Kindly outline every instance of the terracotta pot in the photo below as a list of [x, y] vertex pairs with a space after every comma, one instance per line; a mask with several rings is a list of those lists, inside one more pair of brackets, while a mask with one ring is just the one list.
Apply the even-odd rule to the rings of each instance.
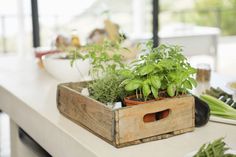
[[[159, 113], [159, 117], [157, 118], [156, 116], [157, 121], [158, 119], [162, 119], [168, 116], [169, 114], [169, 110], [165, 110]], [[165, 99], [163, 98], [165, 97], [161, 97], [157, 99], [155, 99], [156, 101], [161, 100]]]
[[[152, 113], [145, 115], [143, 119], [145, 123], [146, 122], [151, 122], [167, 117], [169, 114], [169, 110], [167, 110], [157, 113]], [[124, 103], [125, 101], [126, 106], [131, 106], [135, 105], [144, 104], [156, 101], [163, 99], [165, 98], [160, 98], [147, 101], [139, 101], [135, 100], [136, 96], [137, 95], [131, 95], [133, 96], [129, 96], [124, 98]]]
[[167, 117], [169, 114], [169, 110], [163, 110], [165, 111], [161, 112], [161, 119]]
[[141, 101], [135, 100], [136, 96], [137, 95], [132, 95], [124, 98], [124, 103], [125, 101], [126, 106], [131, 106], [136, 105], [143, 104], [151, 102], [154, 102], [156, 100], [152, 99], [154, 100], [145, 101]]

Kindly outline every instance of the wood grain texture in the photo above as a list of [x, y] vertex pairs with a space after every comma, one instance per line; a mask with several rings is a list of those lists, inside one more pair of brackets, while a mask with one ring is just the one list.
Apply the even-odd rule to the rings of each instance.
[[[89, 131], [95, 134], [104, 140], [118, 148], [141, 143], [167, 138], [190, 131], [193, 131], [194, 127], [194, 118], [195, 113], [194, 100], [193, 96], [185, 96], [165, 99], [145, 104], [120, 108], [112, 110], [105, 105], [88, 97], [82, 95], [80, 92], [87, 84], [87, 82], [81, 82], [79, 83], [70, 83], [62, 84], [58, 86], [57, 102], [59, 111], [65, 116]], [[171, 110], [169, 114], [166, 118], [153, 122], [144, 123], [143, 119], [144, 115], [165, 110], [167, 109]]]
[[[119, 137], [115, 144], [120, 144], [145, 138], [152, 136], [159, 135], [175, 131], [194, 127], [194, 98], [191, 96], [180, 97], [170, 98], [153, 102], [146, 104], [138, 105], [130, 107], [122, 108], [118, 112], [119, 119], [117, 123], [119, 129], [117, 137]], [[148, 113], [153, 113], [165, 110], [170, 109], [169, 115], [165, 118], [157, 121], [146, 123], [143, 120], [144, 115]]]
[[141, 139], [128, 142], [118, 144], [114, 145], [118, 148], [120, 148], [128, 146], [135, 145], [148, 142], [153, 141], [164, 139], [172, 137], [178, 135], [188, 132], [193, 131], [194, 129], [194, 127], [190, 127], [192, 128], [188, 128], [184, 129], [171, 132], [164, 134], [154, 136]]
[[59, 111], [77, 123], [85, 126], [97, 134], [101, 136], [110, 141], [113, 141], [113, 136], [114, 138], [113, 131], [115, 129], [111, 128], [115, 126], [112, 125], [113, 121], [113, 115], [111, 109], [110, 109], [103, 104], [82, 95], [77, 91], [72, 89], [73, 88], [68, 87], [68, 84], [64, 85], [59, 85], [58, 88], [57, 100], [58, 106]]

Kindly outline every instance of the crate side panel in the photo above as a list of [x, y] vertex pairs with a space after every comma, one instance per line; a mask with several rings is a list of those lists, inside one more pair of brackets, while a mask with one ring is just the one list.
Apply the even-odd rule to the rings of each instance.
[[172, 132], [160, 135], [158, 135], [154, 136], [141, 139], [129, 142], [118, 144], [115, 146], [118, 148], [124, 147], [132, 145], [135, 145], [148, 142], [153, 141], [164, 139], [172, 137], [178, 135], [188, 132], [193, 131], [194, 129], [194, 127], [190, 128], [179, 130]]
[[[186, 97], [175, 98], [156, 101], [152, 103], [139, 105], [126, 108], [119, 110], [119, 120], [117, 124], [119, 127], [118, 138], [119, 136], [119, 144], [149, 137], [167, 133], [177, 130], [194, 127], [194, 100], [192, 96], [184, 96]], [[167, 110], [165, 109], [170, 109], [170, 114], [166, 118], [153, 122], [144, 123], [143, 119], [144, 115], [150, 113], [154, 113], [160, 111]]]
[[113, 117], [112, 111], [108, 108], [87, 97], [86, 97], [75, 91], [65, 86], [59, 86], [58, 89], [58, 108], [62, 114], [64, 114], [75, 122], [81, 125], [81, 124], [102, 137], [110, 141], [113, 141], [113, 133], [112, 129]]

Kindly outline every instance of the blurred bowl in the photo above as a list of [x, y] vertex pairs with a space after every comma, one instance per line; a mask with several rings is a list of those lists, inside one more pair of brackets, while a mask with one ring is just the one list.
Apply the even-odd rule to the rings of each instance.
[[89, 60], [84, 60], [80, 59], [76, 60], [73, 66], [71, 66], [71, 60], [66, 58], [66, 53], [57, 53], [55, 54], [48, 54], [43, 56], [42, 59], [44, 67], [48, 73], [54, 77], [56, 79], [65, 82], [73, 82], [89, 80], [90, 79], [89, 74], [90, 64]]
[[62, 52], [59, 50], [41, 50], [37, 49], [36, 51], [35, 49], [35, 57], [41, 59], [42, 57], [43, 56], [49, 54], [53, 54]]
[[44, 68], [43, 65], [42, 60], [42, 56], [46, 55], [47, 54], [61, 53], [61, 51], [59, 50], [54, 49], [50, 48], [47, 48], [39, 47], [35, 49], [35, 57], [37, 58], [36, 62], [37, 60], [38, 65], [40, 68]]

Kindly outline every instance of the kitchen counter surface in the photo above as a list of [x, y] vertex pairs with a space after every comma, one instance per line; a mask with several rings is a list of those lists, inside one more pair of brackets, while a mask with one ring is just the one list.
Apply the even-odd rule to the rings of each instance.
[[[52, 77], [44, 70], [39, 68], [34, 60], [30, 59], [21, 59], [14, 57], [2, 57], [0, 60], [0, 108], [10, 116], [11, 120], [24, 130], [47, 151], [54, 157], [75, 157], [79, 156], [88, 157], [131, 157], [129, 156], [142, 157], [146, 156], [151, 157], [182, 157], [186, 154], [199, 148], [202, 144], [220, 137], [225, 137], [225, 141], [232, 149], [236, 150], [236, 126], [214, 122], [210, 122], [205, 126], [196, 129], [192, 132], [165, 139], [118, 149], [112, 146], [86, 130], [71, 121], [60, 114], [56, 106], [56, 92], [57, 86], [60, 82]], [[223, 77], [213, 74], [211, 84], [215, 86], [224, 86], [229, 81], [234, 80], [231, 78]]]

